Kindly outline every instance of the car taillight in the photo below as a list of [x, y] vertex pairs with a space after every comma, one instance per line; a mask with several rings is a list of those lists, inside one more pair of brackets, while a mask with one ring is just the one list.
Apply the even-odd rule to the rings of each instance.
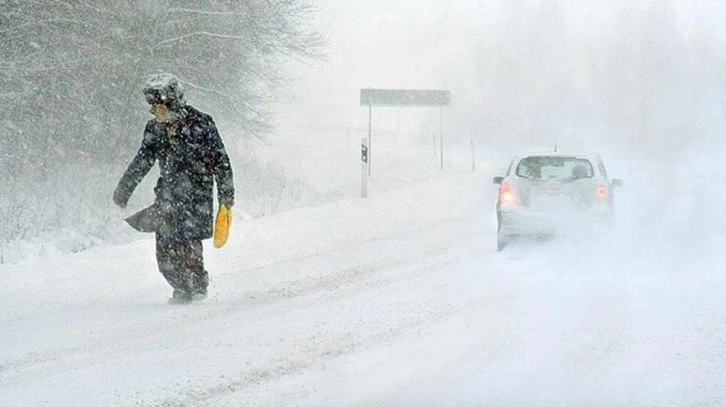
[[500, 191], [500, 202], [507, 203], [512, 202], [515, 200], [515, 196], [512, 188], [510, 184], [506, 183], [502, 185]]
[[607, 187], [605, 186], [598, 186], [596, 190], [596, 194], [597, 198], [603, 200], [608, 198], [608, 196], [609, 192]]

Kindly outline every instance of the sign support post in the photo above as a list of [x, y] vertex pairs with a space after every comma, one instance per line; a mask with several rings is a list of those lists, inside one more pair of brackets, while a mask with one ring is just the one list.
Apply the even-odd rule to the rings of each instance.
[[431, 132], [432, 138], [433, 156], [435, 159], [438, 155], [437, 148], [437, 143], [436, 132], [434, 131]]
[[368, 180], [370, 168], [369, 161], [370, 159], [369, 140], [363, 137], [361, 140], [361, 198], [367, 198], [368, 192]]
[[370, 163], [371, 153], [370, 149], [372, 137], [372, 105], [369, 101], [368, 107], [369, 111], [368, 132], [368, 140], [366, 150], [367, 148], [367, 164], [368, 170], [367, 168], [368, 173], [367, 173], [370, 177], [371, 173], [371, 167]]
[[440, 170], [444, 170], [444, 159], [443, 138], [443, 107], [441, 107], [440, 110], [440, 163]]
[[472, 136], [470, 140], [471, 156], [471, 166], [472, 172], [476, 172], [476, 150], [475, 146], [474, 137]]

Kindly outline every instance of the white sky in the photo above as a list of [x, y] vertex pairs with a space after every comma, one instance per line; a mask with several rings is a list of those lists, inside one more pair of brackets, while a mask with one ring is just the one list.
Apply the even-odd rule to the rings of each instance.
[[[477, 83], [478, 67], [488, 62], [473, 57], [482, 40], [514, 35], [510, 28], [498, 33], [507, 12], [503, 7], [506, 2], [461, 0], [445, 1], [338, 1], [321, 1], [320, 25], [330, 41], [329, 56], [325, 62], [313, 62], [310, 66], [290, 65], [295, 82], [292, 91], [293, 99], [281, 106], [280, 125], [285, 129], [300, 127], [341, 127], [364, 128], [367, 124], [367, 113], [358, 105], [359, 89], [367, 87], [400, 88], [452, 89], [455, 112], [449, 118], [458, 122], [473, 121], [472, 115], [486, 116], [488, 103], [493, 103], [484, 92], [471, 85]], [[632, 1], [619, 0], [606, 2], [589, 0], [551, 2], [561, 6], [565, 13], [564, 25], [569, 37], [582, 41], [613, 37], [614, 21], [623, 14], [658, 6], [658, 2], [646, 0]], [[726, 4], [716, 0], [675, 0], [671, 15], [682, 37], [689, 38], [697, 29], [708, 33], [716, 43], [724, 41], [725, 30], [722, 23], [726, 10]], [[411, 118], [438, 123], [423, 113], [403, 113], [380, 110], [376, 116], [378, 125], [396, 128], [410, 123]], [[540, 1], [522, 0], [516, 4], [536, 6]]]

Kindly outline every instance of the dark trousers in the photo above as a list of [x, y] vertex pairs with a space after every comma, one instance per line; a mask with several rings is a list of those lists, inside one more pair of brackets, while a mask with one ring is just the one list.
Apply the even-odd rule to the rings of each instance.
[[191, 294], [198, 293], [202, 293], [206, 294], [208, 283], [208, 274], [203, 265], [203, 246], [201, 241], [195, 241], [177, 242], [161, 238], [157, 233], [156, 240], [156, 256], [159, 269], [161, 273], [170, 285], [176, 290]]

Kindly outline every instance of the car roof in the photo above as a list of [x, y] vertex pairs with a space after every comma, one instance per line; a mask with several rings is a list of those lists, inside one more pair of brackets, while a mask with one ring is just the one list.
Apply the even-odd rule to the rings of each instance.
[[521, 153], [515, 156], [512, 161], [514, 162], [518, 162], [522, 159], [529, 157], [547, 156], [550, 157], [561, 157], [582, 158], [587, 159], [592, 162], [597, 162], [601, 161], [601, 157], [599, 153], [585, 152], [559, 151], [545, 150], [533, 150], [527, 152]]

